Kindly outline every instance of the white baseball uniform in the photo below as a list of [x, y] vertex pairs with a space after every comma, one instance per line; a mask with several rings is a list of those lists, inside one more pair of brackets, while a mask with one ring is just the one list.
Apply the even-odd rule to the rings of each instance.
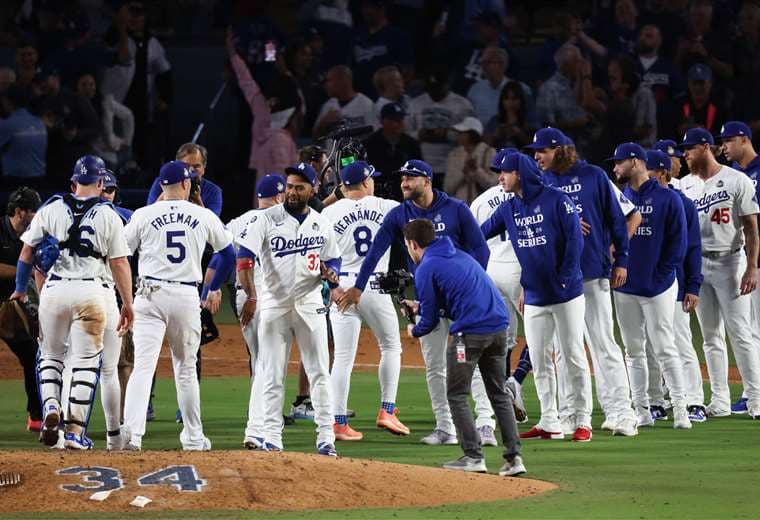
[[322, 300], [320, 262], [339, 258], [340, 252], [329, 220], [310, 208], [302, 223], [287, 212], [282, 204], [261, 211], [237, 240], [239, 245], [253, 252], [261, 265], [262, 287], [257, 293], [259, 314], [258, 343], [268, 347], [260, 350], [256, 362], [252, 399], [263, 400], [263, 408], [255, 407], [253, 421], [253, 435], [282, 449], [282, 409], [285, 391], [284, 378], [292, 335], [296, 337], [304, 367], [310, 383], [310, 393], [315, 412], [315, 422], [317, 426], [317, 446], [323, 443], [334, 443], [333, 420], [330, 410], [329, 367], [326, 309]]
[[125, 401], [125, 424], [131, 435], [131, 445], [140, 448], [144, 431], [152, 378], [155, 371], [164, 336], [166, 333], [172, 357], [178, 404], [183, 417], [183, 429], [179, 437], [184, 450], [210, 450], [210, 443], [203, 433], [200, 412], [200, 395], [196, 369], [196, 362], [201, 330], [198, 285], [202, 278], [201, 258], [207, 242], [216, 252], [231, 244], [232, 236], [213, 212], [185, 200], [163, 200], [135, 211], [125, 230], [128, 243], [133, 252], [140, 251], [138, 269], [140, 278], [134, 306], [135, 316], [133, 339], [135, 347], [133, 372], [127, 385]]
[[[72, 372], [69, 403], [66, 412], [66, 431], [85, 434], [98, 381], [106, 328], [115, 329], [117, 315], [111, 315], [110, 302], [114, 292], [105, 282], [109, 278], [107, 260], [125, 257], [130, 253], [125, 239], [122, 219], [107, 205], [99, 201], [83, 215], [79, 225], [82, 242], [91, 245], [102, 257], [80, 256], [65, 248], [49, 272], [40, 297], [39, 313], [41, 342], [40, 347], [39, 375], [41, 394], [44, 410], [50, 403], [60, 407], [62, 383], [62, 374], [68, 339], [70, 352], [69, 356]], [[68, 230], [74, 221], [72, 211], [64, 201], [59, 199], [44, 206], [38, 211], [29, 228], [20, 239], [34, 248], [48, 235], [53, 235], [60, 243], [68, 239]]]
[[743, 250], [744, 240], [742, 217], [757, 214], [759, 210], [752, 181], [745, 174], [723, 165], [717, 174], [706, 180], [690, 175], [682, 179], [681, 187], [685, 195], [694, 201], [699, 217], [702, 240], [703, 259], [702, 272], [704, 279], [700, 292], [700, 300], [696, 310], [704, 338], [704, 349], [712, 393], [708, 415], [730, 414], [730, 391], [728, 385], [728, 357], [723, 326], [727, 330], [747, 396], [750, 415], [760, 415], [760, 345], [757, 334], [752, 329], [750, 295], [740, 295], [739, 288], [747, 260]]
[[[357, 350], [362, 320], [366, 321], [377, 340], [381, 355], [378, 373], [381, 392], [381, 402], [395, 403], [401, 364], [401, 344], [398, 318], [390, 295], [378, 292], [371, 277], [368, 289], [363, 292], [360, 303], [341, 313], [333, 303], [330, 315], [334, 341], [334, 359], [330, 377], [333, 415], [346, 415], [351, 374]], [[341, 273], [341, 287], [347, 289], [353, 286], [363, 260], [387, 212], [399, 205], [396, 201], [366, 195], [361, 200], [343, 199], [325, 208], [322, 214], [332, 225], [342, 260]], [[388, 268], [390, 250], [386, 251], [376, 266], [376, 272], [385, 273]]]

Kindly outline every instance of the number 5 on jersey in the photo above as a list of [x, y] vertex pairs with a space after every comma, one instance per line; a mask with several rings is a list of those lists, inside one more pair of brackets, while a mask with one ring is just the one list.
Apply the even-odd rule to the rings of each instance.
[[186, 234], [184, 230], [166, 231], [166, 246], [167, 250], [173, 250], [177, 252], [167, 253], [166, 258], [172, 263], [177, 264], [183, 262], [186, 257], [186, 248], [183, 240]]

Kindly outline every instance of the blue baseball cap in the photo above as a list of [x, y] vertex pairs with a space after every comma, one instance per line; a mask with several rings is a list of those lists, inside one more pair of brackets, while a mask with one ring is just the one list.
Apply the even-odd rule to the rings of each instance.
[[375, 170], [373, 166], [364, 161], [356, 161], [342, 168], [340, 175], [344, 185], [356, 185], [371, 177], [375, 177], [381, 174]]
[[102, 158], [95, 155], [86, 155], [79, 158], [74, 165], [72, 176], [70, 180], [79, 184], [93, 184], [106, 174], [106, 166]]
[[636, 143], [630, 142], [619, 144], [616, 148], [613, 156], [607, 159], [610, 161], [622, 161], [628, 159], [638, 159], [643, 161], [647, 161], [647, 154], [643, 147]]
[[380, 119], [389, 119], [399, 121], [403, 120], [406, 115], [404, 108], [398, 103], [392, 102], [384, 105], [381, 110], [380, 115]]
[[313, 186], [317, 185], [318, 176], [315, 170], [307, 163], [302, 162], [295, 166], [286, 168], [285, 171], [286, 175], [298, 175], [304, 178]]
[[708, 131], [706, 129], [697, 127], [689, 129], [684, 136], [682, 143], [678, 147], [683, 148], [696, 145], [705, 144], [714, 145], [714, 140], [712, 134]]
[[178, 160], [174, 160], [163, 165], [160, 170], [159, 177], [159, 184], [164, 186], [176, 184], [182, 182], [183, 180], [190, 179], [197, 177], [197, 173], [186, 163]]
[[[504, 158], [502, 162], [500, 167], [500, 171], [506, 172], [519, 171], [520, 159], [521, 156], [528, 157], [523, 154], [518, 152], [518, 153], [507, 154]], [[531, 161], [533, 159], [527, 158]]]
[[646, 166], [647, 170], [664, 170], [671, 171], [671, 163], [670, 156], [665, 152], [658, 150], [647, 150]]
[[490, 166], [491, 171], [495, 173], [499, 173], [503, 170], [501, 168], [504, 158], [510, 154], [519, 153], [518, 149], [512, 148], [503, 148], [496, 153], [492, 159]]
[[672, 157], [683, 157], [683, 152], [679, 149], [677, 143], [673, 140], [667, 139], [657, 141], [653, 146], [653, 150], [657, 150], [663, 152]]
[[116, 177], [113, 171], [106, 169], [104, 176], [104, 188], [118, 188], [118, 182]]
[[732, 137], [743, 136], [752, 139], [752, 132], [748, 125], [740, 121], [728, 121], [721, 128], [719, 139], [723, 139]]
[[687, 79], [690, 81], [710, 81], [712, 78], [712, 69], [708, 66], [704, 64], [693, 64], [689, 69], [687, 75]]
[[267, 174], [259, 181], [256, 187], [257, 197], [260, 198], [268, 198], [273, 197], [284, 192], [286, 181], [284, 177], [278, 174]]
[[409, 160], [396, 171], [403, 176], [423, 176], [432, 179], [433, 175], [432, 168], [425, 162], [421, 160], [414, 160]]
[[568, 140], [564, 133], [558, 129], [551, 127], [547, 127], [541, 129], [536, 132], [532, 143], [525, 146], [527, 148], [536, 150], [537, 149], [552, 148], [566, 145]]

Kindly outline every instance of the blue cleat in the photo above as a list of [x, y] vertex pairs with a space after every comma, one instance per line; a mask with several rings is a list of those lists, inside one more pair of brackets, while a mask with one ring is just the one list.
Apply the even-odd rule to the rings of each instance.
[[704, 407], [696, 405], [688, 406], [688, 417], [691, 422], [707, 422], [707, 415]]
[[176, 412], [175, 418], [175, 422], [178, 423], [183, 423], [183, 419], [181, 411], [178, 409]]
[[94, 444], [86, 435], [82, 434], [77, 434], [70, 432], [66, 432], [64, 435], [64, 447], [67, 449], [84, 450], [88, 450], [92, 449]]
[[731, 414], [747, 414], [748, 412], [747, 398], [741, 396], [736, 402], [731, 405]]
[[150, 422], [151, 421], [155, 420], [155, 412], [152, 403], [152, 401], [149, 401], [146, 413], [146, 421]]
[[655, 405], [649, 407], [651, 416], [653, 420], [667, 420], [668, 416], [667, 412], [663, 406], [659, 406]]
[[321, 455], [329, 456], [333, 457], [337, 457], [337, 452], [333, 443], [323, 442], [318, 445], [318, 453]]

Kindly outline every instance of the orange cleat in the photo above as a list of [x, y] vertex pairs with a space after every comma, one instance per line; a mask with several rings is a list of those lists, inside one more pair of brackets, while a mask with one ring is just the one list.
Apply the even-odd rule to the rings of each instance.
[[395, 409], [393, 414], [388, 413], [385, 409], [381, 408], [377, 415], [376, 422], [377, 427], [379, 428], [388, 430], [392, 434], [405, 436], [410, 434], [410, 429], [403, 424], [396, 416], [398, 409]]
[[27, 426], [27, 430], [31, 432], [40, 432], [42, 429], [42, 420], [34, 420], [30, 417], [28, 417]]
[[573, 435], [572, 440], [578, 442], [587, 442], [591, 441], [592, 437], [592, 432], [590, 428], [585, 426], [579, 426], [575, 431]]
[[358, 441], [363, 439], [363, 433], [356, 431], [347, 424], [343, 425], [337, 423], [333, 423], [333, 430], [337, 441]]

